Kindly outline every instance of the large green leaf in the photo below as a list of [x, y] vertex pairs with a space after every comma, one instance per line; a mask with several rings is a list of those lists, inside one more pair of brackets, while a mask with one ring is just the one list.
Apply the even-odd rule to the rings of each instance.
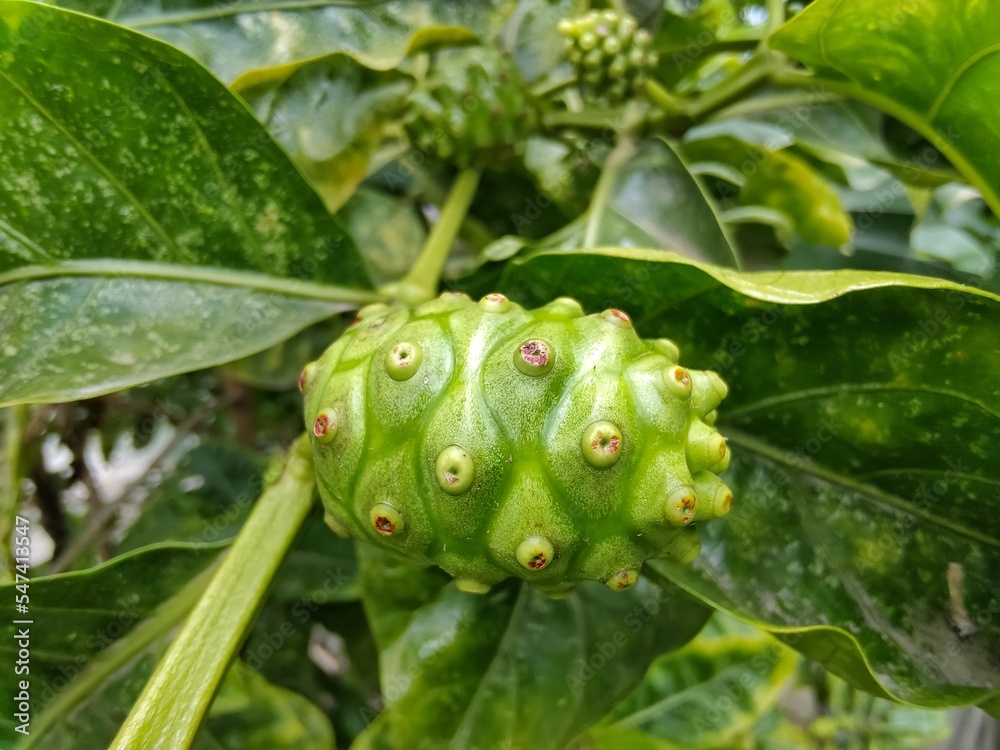
[[[21, 679], [27, 680], [33, 733], [38, 736], [38, 722], [46, 711], [86, 668], [108, 648], [141, 626], [152, 616], [165, 616], [156, 609], [216, 559], [221, 547], [217, 545], [176, 545], [155, 547], [122, 556], [97, 568], [32, 580], [28, 588], [28, 613], [13, 612], [16, 591], [14, 585], [1, 587], [3, 620], [0, 624], [0, 660], [11, 667], [0, 674], [0, 693], [8, 706], [13, 705]], [[29, 631], [27, 673], [17, 675], [13, 666], [21, 657], [15, 635], [21, 628]], [[10, 748], [20, 735], [14, 731], [14, 718], [9, 710], [0, 719], [0, 745]], [[57, 721], [88, 721], [69, 712]], [[110, 736], [124, 716], [123, 712], [114, 718]], [[32, 621], [26, 625], [15, 621], [25, 619]]]
[[872, 0], [817, 0], [783, 27], [769, 40], [772, 47], [812, 66], [822, 78], [816, 84], [863, 99], [894, 116], [924, 135], [975, 183], [995, 212], [1000, 214], [1000, 125], [993, 106], [1000, 93], [1000, 4], [993, 0], [979, 0], [957, 4], [934, 0], [917, 0], [903, 5]]
[[[241, 357], [282, 340], [307, 325], [370, 296], [362, 261], [350, 239], [245, 106], [196, 63], [166, 44], [97, 20], [33, 3], [0, 1], [0, 218], [0, 403], [70, 400]], [[81, 55], [95, 62], [80, 66]]]
[[414, 568], [369, 545], [360, 545], [365, 603], [379, 647], [383, 694], [387, 708], [358, 740], [358, 748], [437, 746], [561, 748], [577, 733], [594, 722], [640, 681], [650, 662], [660, 654], [683, 645], [702, 627], [710, 611], [669, 584], [664, 587], [645, 581], [629, 592], [615, 592], [600, 584], [588, 582], [564, 600], [554, 600], [517, 581], [506, 582], [484, 596], [461, 593], [440, 570]]
[[99, 16], [169, 42], [199, 60], [223, 80], [242, 87], [285, 76], [307, 60], [338, 52], [350, 55], [368, 67], [385, 70], [395, 67], [407, 53], [437, 42], [464, 42], [494, 35], [516, 4], [510, 0], [478, 0], [458, 3], [447, 0], [392, 0], [385, 2], [326, 0], [305, 3], [298, 0], [236, 0], [183, 0], [174, 3], [161, 0], [65, 0], [58, 4], [73, 10]]
[[[710, 603], [780, 634], [793, 645], [858, 686], [931, 707], [983, 702], [998, 694], [1000, 667], [991, 655], [1000, 651], [1000, 594], [995, 573], [1000, 567], [1000, 472], [995, 458], [1000, 448], [1000, 305], [999, 297], [938, 279], [854, 271], [743, 274], [694, 264], [658, 251], [610, 249], [574, 252], [539, 252], [511, 262], [502, 289], [513, 298], [530, 304], [571, 293], [591, 310], [612, 304], [630, 311], [643, 336], [669, 336], [680, 343], [683, 363], [718, 370], [730, 385], [730, 395], [720, 410], [719, 429], [729, 437], [735, 460], [724, 477], [734, 490], [734, 509], [726, 520], [703, 526], [704, 551], [690, 569], [657, 562], [655, 567]], [[959, 573], [965, 574], [961, 591], [953, 584]]]
[[741, 739], [745, 738], [763, 713], [773, 706], [800, 658], [769, 636], [717, 613], [695, 639], [677, 651], [662, 656], [653, 663], [642, 683], [627, 698], [617, 705], [599, 725], [587, 733], [583, 746], [610, 750], [629, 747], [636, 731], [657, 738], [659, 750], [696, 750], [743, 746]]

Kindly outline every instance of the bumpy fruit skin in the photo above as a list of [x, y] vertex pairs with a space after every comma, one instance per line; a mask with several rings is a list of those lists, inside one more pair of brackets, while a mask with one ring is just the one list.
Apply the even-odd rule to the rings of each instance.
[[[564, 594], [579, 580], [600, 580], [616, 590], [634, 586], [643, 562], [655, 555], [688, 562], [700, 549], [693, 522], [714, 519], [728, 512], [733, 495], [716, 474], [727, 466], [730, 454], [724, 438], [705, 422], [726, 395], [726, 386], [716, 373], [681, 368], [675, 343], [640, 339], [626, 314], [615, 309], [587, 316], [576, 302], [564, 297], [531, 312], [495, 293], [476, 303], [463, 294], [448, 293], [416, 308], [371, 306], [318, 361], [307, 366], [301, 379], [319, 486], [330, 525], [341, 534], [352, 534], [420, 562], [438, 565], [454, 576], [462, 590], [482, 592], [507, 577], [516, 576], [554, 595]], [[399, 377], [400, 350], [415, 370]]]
[[435, 57], [431, 71], [413, 90], [404, 118], [407, 131], [417, 147], [461, 168], [481, 168], [500, 163], [511, 156], [523, 154], [527, 138], [537, 127], [537, 110], [512, 59], [498, 50], [487, 47], [468, 47], [441, 51]]
[[565, 19], [559, 23], [559, 31], [566, 39], [566, 56], [574, 67], [580, 89], [587, 99], [610, 104], [621, 103], [635, 95], [645, 82], [647, 70], [657, 64], [658, 56], [650, 49], [651, 37], [647, 31], [640, 29], [636, 20], [631, 15], [623, 15], [611, 10], [590, 12], [575, 19]]

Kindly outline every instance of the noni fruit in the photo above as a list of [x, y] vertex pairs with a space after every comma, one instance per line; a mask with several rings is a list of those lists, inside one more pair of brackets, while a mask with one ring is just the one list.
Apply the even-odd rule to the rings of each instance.
[[510, 156], [522, 154], [528, 137], [537, 125], [536, 109], [513, 61], [508, 55], [489, 47], [464, 47], [441, 51], [435, 55], [430, 72], [412, 91], [404, 117], [404, 123], [411, 139], [417, 147], [461, 168], [481, 168], [500, 163]]
[[683, 368], [672, 341], [640, 339], [625, 312], [613, 309], [587, 316], [577, 302], [564, 297], [531, 312], [496, 293], [475, 302], [462, 294], [448, 293], [415, 308], [369, 305], [340, 339], [302, 372], [301, 381], [320, 492], [330, 526], [339, 533], [368, 540], [416, 561], [438, 565], [455, 577], [462, 590], [480, 592], [513, 575], [557, 596], [570, 590], [577, 580], [597, 579], [618, 590], [633, 586], [644, 561], [656, 555], [690, 560], [700, 549], [693, 523], [723, 516], [730, 508], [732, 493], [717, 475], [729, 465], [730, 453], [724, 438], [711, 426], [728, 388], [716, 373]]

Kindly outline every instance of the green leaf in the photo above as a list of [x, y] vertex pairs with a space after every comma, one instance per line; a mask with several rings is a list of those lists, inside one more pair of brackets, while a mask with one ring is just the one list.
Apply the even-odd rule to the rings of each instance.
[[645, 580], [629, 592], [618, 592], [588, 581], [566, 599], [556, 601], [517, 581], [506, 582], [484, 596], [459, 592], [442, 571], [415, 568], [367, 544], [359, 545], [367, 611], [379, 645], [383, 692], [387, 708], [358, 739], [357, 748], [417, 746], [420, 742], [465, 747], [493, 746], [500, 742], [513, 747], [560, 748], [581, 730], [595, 721], [639, 682], [650, 662], [659, 654], [681, 646], [701, 628], [709, 612], [668, 585], [662, 588]]
[[[140, 627], [154, 616], [166, 616], [156, 609], [211, 564], [221, 549], [221, 545], [163, 545], [124, 555], [96, 568], [31, 580], [28, 589], [28, 613], [20, 614], [13, 612], [16, 591], [14, 584], [1, 587], [3, 620], [0, 624], [0, 660], [11, 667], [0, 674], [0, 692], [9, 707], [19, 689], [18, 681], [28, 679], [33, 735], [38, 736], [38, 720], [75, 678], [117, 641]], [[14, 634], [24, 627], [30, 631], [30, 673], [18, 675], [13, 667], [21, 656]], [[8, 710], [0, 718], [0, 745], [11, 747], [17, 735], [12, 714]], [[74, 720], [72, 714], [64, 717], [60, 714], [58, 721]], [[24, 618], [32, 621], [27, 625], [13, 622]], [[114, 736], [115, 724], [106, 740]]]
[[230, 668], [213, 702], [210, 714], [198, 734], [192, 747], [196, 750], [272, 750], [276, 748], [295, 748], [299, 750], [333, 750], [334, 736], [329, 720], [317, 706], [295, 692], [272, 685], [259, 674], [237, 660]]
[[[736, 199], [742, 207], [761, 207], [784, 214], [798, 236], [807, 241], [838, 248], [850, 242], [853, 227], [851, 219], [842, 206], [837, 193], [824, 176], [787, 148], [795, 143], [792, 134], [780, 126], [738, 119], [730, 119], [694, 128], [686, 134], [683, 146], [685, 155], [696, 164], [723, 164], [735, 171], [735, 177], [727, 178], [740, 189]], [[782, 237], [784, 244], [791, 245], [792, 237]]]
[[640, 686], [610, 712], [600, 725], [587, 734], [596, 748], [622, 747], [620, 732], [637, 731], [662, 741], [658, 746], [690, 750], [740, 746], [739, 740], [751, 729], [762, 713], [774, 705], [799, 660], [796, 655], [769, 636], [717, 613], [694, 640], [680, 649], [656, 659]]
[[892, 122], [912, 135], [913, 131], [894, 121], [877, 109], [862, 102], [842, 99], [823, 91], [792, 91], [765, 94], [739, 102], [725, 111], [726, 117], [773, 125], [788, 135], [798, 147], [826, 161], [837, 155], [841, 162], [853, 159], [856, 164], [858, 157], [891, 171], [902, 182], [925, 187], [936, 187], [962, 178], [939, 152], [926, 142], [919, 147], [902, 153], [888, 140], [887, 133]]
[[[0, 403], [72, 400], [241, 357], [279, 342], [309, 324], [372, 297], [361, 259], [350, 238], [243, 104], [195, 62], [165, 44], [97, 20], [32, 3], [0, 1], [0, 108], [5, 114], [0, 127], [0, 301]], [[81, 67], [81, 54], [101, 62]]]
[[353, 194], [342, 209], [340, 215], [362, 251], [372, 277], [379, 285], [404, 278], [414, 264], [426, 239], [427, 231], [424, 222], [412, 202], [390, 195], [385, 192], [363, 187]]
[[399, 73], [370, 70], [346, 55], [334, 55], [302, 66], [279, 85], [260, 85], [242, 93], [277, 140], [294, 159], [316, 188], [330, 211], [337, 211], [354, 192], [366, 175], [370, 159], [394, 123], [398, 122], [413, 80]]
[[[661, 138], [651, 138], [641, 143], [621, 164], [606, 164], [591, 204], [585, 215], [534, 245], [539, 248], [575, 248], [585, 244], [585, 238], [592, 245], [616, 245], [663, 248], [697, 260], [728, 265], [738, 264], [736, 251], [721, 221], [717, 208], [699, 181], [669, 143]], [[515, 214], [514, 221], [516, 228], [526, 218]]]
[[211, 441], [198, 445], [182, 458], [176, 470], [166, 480], [152, 489], [143, 504], [141, 516], [129, 529], [117, 549], [121, 553], [164, 542], [187, 543], [215, 543], [232, 541], [263, 489], [263, 463], [255, 456], [226, 443]]
[[[1000, 650], [1000, 599], [994, 577], [1000, 563], [1000, 477], [995, 459], [1000, 446], [1000, 297], [937, 279], [853, 271], [744, 274], [695, 264], [657, 251], [609, 249], [536, 253], [511, 261], [501, 289], [519, 302], [531, 304], [572, 293], [590, 310], [612, 305], [629, 311], [643, 336], [668, 336], [679, 343], [684, 364], [718, 370], [731, 387], [717, 426], [729, 439], [734, 462], [723, 478], [734, 489], [734, 509], [725, 521], [704, 525], [703, 552], [689, 569], [658, 562], [652, 565], [704, 600], [774, 633], [850, 682], [879, 694], [930, 707], [984, 702], [997, 694], [1000, 670], [990, 655]], [[964, 573], [962, 587], [947, 581]]]
[[510, 0], [485, 0], [457, 3], [446, 0], [371, 2], [340, 2], [336, 0], [303, 3], [298, 0], [239, 0], [235, 2], [192, 0], [168, 3], [155, 0], [64, 0], [63, 7], [98, 16], [168, 42], [191, 55], [222, 79], [240, 89], [285, 77], [303, 62], [333, 53], [349, 54], [367, 67], [383, 70], [394, 68], [405, 55], [437, 43], [461, 43], [494, 36], [516, 4]]
[[854, 225], [841, 205], [837, 194], [824, 177], [811, 168], [805, 161], [786, 151], [777, 151], [767, 155], [747, 179], [740, 192], [740, 200], [748, 205], [757, 205], [777, 210], [790, 217], [798, 234], [807, 241], [838, 248], [848, 246]]
[[1000, 93], [1000, 6], [991, 0], [956, 5], [935, 0], [918, 0], [905, 7], [876, 0], [816, 0], [769, 39], [772, 47], [812, 66], [820, 76], [817, 85], [861, 99], [889, 113], [922, 134], [979, 188], [994, 212], [1000, 214], [1000, 125], [992, 107]]

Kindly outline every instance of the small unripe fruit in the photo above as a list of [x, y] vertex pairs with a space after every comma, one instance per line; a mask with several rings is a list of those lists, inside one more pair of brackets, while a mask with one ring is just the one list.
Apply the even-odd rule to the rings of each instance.
[[319, 488], [329, 525], [338, 533], [359, 537], [420, 562], [442, 566], [464, 592], [483, 593], [507, 577], [519, 577], [551, 596], [566, 596], [580, 580], [598, 580], [617, 590], [634, 586], [644, 561], [657, 556], [687, 562], [699, 550], [695, 525], [726, 514], [733, 494], [717, 474], [728, 466], [731, 453], [724, 439], [710, 424], [727, 389], [718, 376], [678, 365], [679, 351], [670, 340], [643, 341], [628, 314], [614, 308], [587, 316], [576, 301], [563, 297], [531, 312], [497, 293], [474, 302], [463, 294], [447, 293], [416, 308], [371, 306], [319, 360], [304, 369], [303, 390]]
[[651, 49], [652, 38], [648, 32], [639, 28], [635, 19], [612, 10], [590, 12], [580, 17], [560, 22], [557, 28], [567, 41], [566, 58], [574, 67], [579, 87], [585, 98], [600, 104], [619, 104], [640, 93], [648, 71], [658, 64], [657, 54]]

